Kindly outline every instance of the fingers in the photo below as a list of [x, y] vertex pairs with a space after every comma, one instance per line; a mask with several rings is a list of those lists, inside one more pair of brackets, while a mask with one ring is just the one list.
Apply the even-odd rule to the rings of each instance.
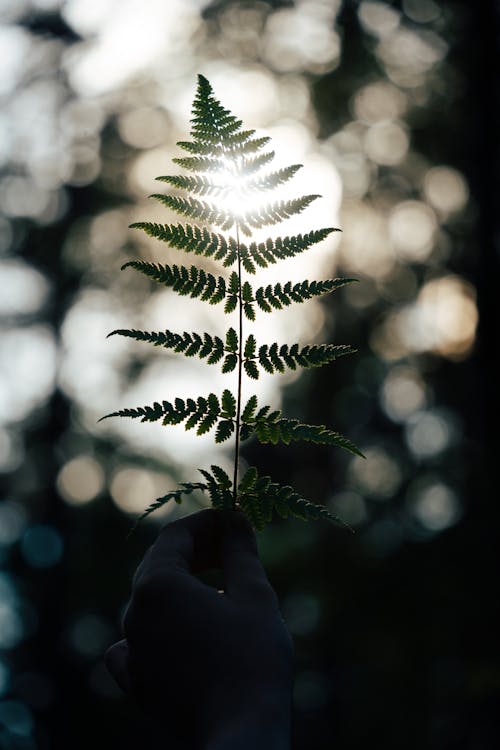
[[168, 588], [171, 594], [180, 584], [186, 595], [202, 594], [201, 589], [210, 589], [193, 576], [200, 570], [212, 568], [223, 568], [225, 594], [232, 596], [247, 597], [259, 594], [273, 598], [274, 594], [258, 556], [255, 534], [245, 516], [240, 512], [205, 509], [173, 522], [164, 527], [155, 542], [146, 554], [134, 578], [134, 595], [145, 593], [145, 600], [159, 595]]
[[143, 569], [152, 566], [170, 567], [174, 570], [181, 570], [189, 573], [193, 573], [219, 565], [217, 550], [219, 533], [218, 512], [212, 509], [205, 509], [168, 524], [163, 528], [154, 544], [150, 549], [143, 562]]
[[128, 653], [127, 640], [121, 640], [110, 647], [106, 652], [104, 658], [106, 666], [108, 670], [119, 686], [125, 692], [130, 692], [131, 686], [127, 667]]
[[145, 613], [158, 613], [158, 608], [166, 605], [188, 607], [191, 601], [204, 602], [209, 595], [215, 595], [215, 590], [200, 581], [194, 574], [201, 570], [219, 566], [218, 545], [219, 532], [217, 520], [219, 513], [211, 509], [206, 509], [173, 522], [163, 528], [154, 544], [149, 548], [134, 577], [131, 601], [124, 619], [124, 627], [127, 634], [137, 621], [137, 613], [141, 622]]
[[249, 598], [256, 596], [270, 598], [273, 602], [276, 598], [258, 555], [257, 544], [255, 534], [247, 518], [240, 512], [230, 512], [221, 514], [222, 525], [220, 556], [224, 577], [225, 591], [229, 596]]

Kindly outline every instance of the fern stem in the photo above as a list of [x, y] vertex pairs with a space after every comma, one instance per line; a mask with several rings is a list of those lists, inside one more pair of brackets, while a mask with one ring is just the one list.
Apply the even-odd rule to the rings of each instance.
[[238, 223], [236, 223], [237, 258], [238, 272], [238, 301], [239, 323], [239, 342], [238, 365], [237, 412], [236, 410], [235, 441], [234, 474], [233, 477], [233, 509], [236, 509], [237, 497], [237, 487], [240, 445], [241, 398], [242, 388], [243, 348], [243, 305], [242, 294], [241, 271], [241, 261], [239, 231]]

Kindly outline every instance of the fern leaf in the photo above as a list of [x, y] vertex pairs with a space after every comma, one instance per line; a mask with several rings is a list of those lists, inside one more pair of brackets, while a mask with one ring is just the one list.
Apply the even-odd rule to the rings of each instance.
[[211, 467], [212, 473], [206, 470], [201, 469], [199, 470], [207, 481], [207, 487], [212, 505], [217, 509], [232, 509], [233, 497], [231, 492], [232, 482], [224, 470], [220, 466], [212, 465]]
[[229, 328], [226, 334], [226, 350], [230, 352], [236, 353], [238, 349], [238, 337], [236, 332], [233, 328]]
[[258, 350], [258, 361], [262, 368], [271, 375], [277, 372], [284, 372], [285, 366], [294, 370], [298, 366], [305, 368], [319, 367], [329, 363], [341, 357], [356, 352], [351, 346], [327, 344], [310, 346], [306, 346], [299, 350], [297, 343], [291, 346], [283, 345], [278, 351], [278, 344], [274, 343], [270, 346], [263, 344]]
[[266, 312], [272, 312], [273, 309], [281, 309], [292, 304], [293, 302], [302, 303], [314, 297], [329, 293], [348, 284], [356, 281], [356, 279], [344, 278], [338, 278], [321, 281], [315, 281], [311, 282], [307, 281], [299, 282], [292, 286], [292, 282], [287, 282], [283, 285], [279, 283], [258, 288], [255, 293], [255, 299], [260, 309]]
[[195, 298], [199, 297], [203, 301], [207, 301], [211, 304], [217, 304], [225, 298], [226, 292], [226, 281], [222, 276], [216, 277], [195, 266], [187, 267], [174, 265], [170, 266], [145, 262], [137, 260], [127, 262], [122, 266], [122, 270], [130, 266], [156, 282], [171, 288], [180, 295]]
[[215, 437], [215, 442], [219, 444], [229, 439], [235, 430], [235, 426], [233, 421], [226, 419], [219, 421], [217, 427]]
[[236, 400], [232, 393], [228, 389], [224, 389], [222, 396], [222, 404], [223, 416], [227, 417], [231, 419], [236, 416]]
[[253, 179], [246, 182], [245, 189], [249, 191], [261, 192], [267, 190], [272, 190], [282, 184], [290, 180], [303, 165], [295, 164]]
[[170, 224], [163, 225], [149, 222], [135, 222], [129, 227], [144, 231], [147, 235], [155, 238], [185, 252], [212, 258], [216, 260], [222, 260], [229, 265], [236, 261], [237, 256], [230, 244], [222, 234], [218, 234], [194, 225]]
[[270, 477], [258, 477], [257, 470], [253, 467], [247, 471], [238, 488], [238, 503], [249, 519], [256, 530], [262, 530], [267, 522], [271, 520], [273, 513], [283, 518], [294, 516], [303, 520], [327, 520], [336, 524], [349, 527], [337, 517], [333, 515], [324, 507], [311, 502], [305, 499], [291, 487], [273, 482]]
[[[188, 357], [197, 356], [201, 359], [207, 359], [207, 364], [216, 364], [223, 358], [225, 351], [223, 341], [217, 336], [212, 336], [207, 333], [203, 333], [203, 339], [197, 332], [179, 334], [167, 330], [163, 332], [150, 332], [132, 329], [118, 329], [111, 332], [108, 336], [119, 335], [141, 341], [151, 343], [155, 346], [160, 346], [172, 350], [176, 353], [181, 353]], [[228, 372], [234, 369], [237, 363], [237, 355], [231, 351], [224, 359], [223, 372]]]
[[101, 417], [98, 421], [100, 422], [108, 418], [117, 417], [140, 418], [141, 422], [152, 422], [157, 421], [163, 418], [168, 402], [165, 401], [161, 403], [155, 402], [152, 406], [148, 406], [133, 408], [129, 408], [113, 412]]
[[210, 195], [219, 197], [227, 193], [227, 187], [221, 184], [216, 183], [205, 177], [197, 175], [196, 176], [188, 175], [158, 176], [155, 180], [167, 183], [180, 190], [203, 196]]
[[258, 405], [257, 397], [253, 394], [248, 400], [242, 412], [241, 419], [243, 423], [250, 423], [253, 421], [254, 415]]
[[269, 238], [264, 242], [258, 243], [252, 242], [248, 246], [242, 243], [240, 249], [242, 259], [247, 258], [251, 259], [261, 267], [265, 268], [270, 264], [274, 264], [281, 260], [293, 257], [325, 239], [328, 235], [335, 231], [341, 231], [336, 228], [325, 228], [304, 234], [274, 238]]
[[316, 425], [304, 424], [296, 419], [283, 418], [279, 411], [257, 418], [250, 411], [242, 414], [242, 423], [246, 426], [245, 439], [255, 434], [260, 442], [264, 444], [269, 443], [275, 444], [279, 442], [286, 444], [299, 441], [309, 442], [320, 445], [338, 446], [357, 456], [365, 457], [356, 445], [339, 433], [331, 430], [323, 425]]
[[250, 467], [246, 472], [244, 476], [241, 480], [238, 486], [238, 492], [242, 493], [247, 492], [252, 489], [255, 485], [258, 477], [258, 470], [254, 467]]
[[[225, 268], [237, 263], [237, 272], [217, 276], [194, 265], [165, 265], [138, 260], [125, 263], [150, 279], [180, 294], [211, 304], [223, 303], [226, 314], [239, 310], [239, 334], [231, 326], [222, 338], [207, 333], [118, 329], [108, 335], [122, 335], [220, 366], [225, 374], [238, 368], [238, 399], [226, 388], [220, 396], [213, 393], [195, 398], [182, 398], [116, 411], [103, 417], [128, 417], [146, 422], [161, 421], [164, 426], [179, 425], [201, 436], [214, 430], [216, 444], [226, 441], [238, 430], [236, 445], [254, 434], [261, 443], [289, 443], [299, 441], [339, 446], [357, 455], [363, 455], [352, 442], [322, 425], [310, 425], [286, 418], [268, 406], [258, 407], [257, 396], [251, 396], [241, 411], [241, 371], [243, 367], [249, 378], [257, 380], [262, 370], [270, 374], [300, 367], [319, 367], [355, 350], [348, 346], [320, 345], [304, 346], [273, 343], [259, 346], [253, 334], [242, 339], [242, 316], [254, 321], [256, 307], [267, 313], [331, 292], [353, 281], [349, 279], [273, 283], [256, 289], [240, 276], [242, 268], [249, 274], [285, 259], [294, 257], [338, 230], [329, 228], [257, 242], [240, 243], [240, 235], [251, 236], [254, 229], [278, 224], [303, 211], [319, 196], [308, 195], [289, 200], [271, 200], [258, 208], [231, 212], [228, 198], [236, 191], [245, 206], [245, 198], [273, 189], [293, 178], [301, 165], [296, 164], [272, 171], [264, 169], [274, 158], [274, 151], [266, 151], [270, 138], [258, 136], [253, 129], [244, 130], [241, 121], [220, 103], [206, 78], [199, 74], [191, 121], [191, 139], [177, 142], [186, 155], [174, 159], [188, 174], [160, 176], [158, 180], [170, 186], [171, 193], [151, 195], [170, 210], [187, 217], [188, 223], [157, 224], [150, 222], [136, 222], [132, 226], [180, 251], [220, 261]], [[255, 467], [247, 469], [236, 488], [229, 476], [220, 466], [212, 465], [210, 470], [200, 469], [204, 482], [183, 484], [148, 507], [142, 518], [170, 500], [180, 502], [183, 496], [198, 489], [207, 491], [213, 506], [218, 509], [241, 508], [260, 531], [274, 516], [337, 520], [324, 508], [308, 501], [288, 485], [279, 485], [266, 476], [260, 478]], [[224, 234], [236, 224], [236, 237]]]
[[204, 156], [195, 156], [191, 157], [185, 157], [173, 158], [172, 161], [183, 168], [195, 172], [207, 173], [214, 172], [218, 172], [224, 170], [224, 161], [221, 159], [212, 158]]
[[274, 158], [275, 154], [274, 152], [268, 152], [252, 158], [243, 159], [239, 167], [239, 175], [243, 177], [253, 174], [257, 172]]
[[244, 223], [256, 228], [261, 228], [267, 225], [273, 225], [281, 222], [286, 219], [303, 211], [312, 202], [320, 196], [316, 195], [308, 195], [300, 198], [272, 203], [253, 211], [243, 214], [242, 219]]
[[229, 229], [233, 226], [235, 219], [232, 213], [223, 209], [222, 207], [196, 199], [190, 197], [184, 198], [172, 195], [152, 194], [149, 198], [154, 198], [172, 210], [193, 219], [202, 221], [210, 225], [220, 226], [225, 230]]
[[255, 357], [256, 351], [256, 341], [254, 335], [250, 334], [247, 339], [244, 348], [244, 357], [247, 359], [251, 359]]
[[259, 380], [259, 372], [257, 366], [253, 360], [244, 360], [244, 369], [246, 373], [251, 379], [255, 380]]
[[162, 420], [163, 426], [171, 426], [178, 425], [184, 422], [185, 429], [190, 430], [197, 426], [196, 434], [202, 435], [208, 432], [217, 424], [215, 439], [217, 443], [227, 440], [233, 433], [235, 429], [236, 400], [229, 390], [225, 389], [220, 400], [213, 392], [206, 397], [199, 397], [195, 400], [191, 398], [185, 399], [176, 398], [173, 404], [168, 401], [156, 402], [151, 406], [124, 409], [108, 414], [99, 421], [112, 417], [121, 417], [138, 418], [143, 422], [150, 422]]
[[197, 490], [205, 491], [207, 489], [207, 485], [203, 483], [181, 483], [180, 488], [170, 492], [154, 501], [139, 517], [135, 523], [134, 528], [136, 527], [139, 522], [155, 511], [162, 507], [171, 500], [174, 500], [179, 505], [182, 501], [182, 495], [188, 495]]

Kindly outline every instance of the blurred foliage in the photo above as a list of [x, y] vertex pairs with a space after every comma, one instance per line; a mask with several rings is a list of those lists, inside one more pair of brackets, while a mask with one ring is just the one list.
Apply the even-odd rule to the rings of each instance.
[[497, 748], [500, 677], [496, 575], [498, 568], [498, 501], [491, 469], [496, 459], [498, 396], [493, 354], [497, 337], [498, 221], [498, 7], [492, 0], [474, 6], [452, 1], [357, 2], [352, 0], [150, 2], [88, 5], [82, 0], [4, 0], [0, 6], [0, 38], [5, 60], [0, 73], [0, 275], [0, 454], [2, 489], [0, 509], [0, 749], [82, 749], [91, 743], [123, 748], [145, 746], [143, 719], [117, 692], [102, 663], [102, 652], [117, 637], [133, 571], [159, 526], [145, 525], [126, 541], [133, 519], [156, 495], [172, 487], [201, 455], [189, 454], [182, 430], [170, 437], [154, 424], [150, 433], [106, 430], [95, 421], [111, 408], [165, 398], [180, 383], [194, 389], [197, 376], [178, 368], [172, 358], [144, 355], [104, 342], [107, 331], [135, 318], [146, 324], [169, 319], [173, 299], [151, 295], [148, 281], [115, 272], [128, 256], [154, 260], [157, 246], [141, 243], [123, 228], [140, 216], [156, 217], [150, 205], [138, 205], [182, 134], [197, 72], [207, 73], [225, 103], [249, 124], [288, 144], [284, 161], [304, 161], [312, 192], [324, 193], [320, 221], [343, 226], [342, 240], [307, 261], [321, 269], [362, 279], [321, 305], [311, 301], [301, 318], [287, 318], [271, 335], [286, 339], [286, 333], [357, 346], [358, 355], [265, 392], [286, 413], [305, 421], [331, 424], [362, 447], [366, 461], [318, 446], [248, 447], [247, 459], [327, 505], [357, 529], [355, 536], [321, 523], [307, 527], [299, 521], [273, 524], [260, 538], [261, 552], [297, 646], [294, 748]]

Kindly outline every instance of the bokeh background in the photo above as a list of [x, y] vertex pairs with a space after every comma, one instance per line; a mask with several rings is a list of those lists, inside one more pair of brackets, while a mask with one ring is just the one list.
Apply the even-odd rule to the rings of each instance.
[[102, 663], [103, 650], [118, 637], [131, 574], [162, 523], [202, 504], [202, 498], [153, 518], [127, 539], [134, 518], [149, 502], [214, 459], [230, 466], [231, 451], [181, 430], [123, 420], [96, 422], [106, 412], [177, 396], [200, 395], [228, 384], [210, 368], [139, 344], [104, 338], [115, 327], [221, 331], [227, 322], [221, 311], [158, 289], [120, 265], [132, 257], [174, 260], [176, 253], [127, 229], [133, 220], [170, 221], [168, 211], [147, 199], [157, 175], [172, 173], [177, 140], [185, 138], [198, 71], [209, 77], [218, 97], [250, 126], [273, 138], [277, 164], [304, 163], [292, 184], [295, 194], [321, 193], [324, 197], [281, 233], [338, 225], [343, 231], [290, 263], [272, 267], [267, 277], [282, 280], [349, 275], [361, 281], [325, 299], [257, 320], [260, 341], [331, 341], [356, 345], [359, 353], [318, 371], [261, 379], [258, 394], [290, 415], [333, 426], [359, 444], [367, 460], [321, 446], [246, 447], [245, 458], [328, 506], [357, 530], [354, 535], [327, 524], [277, 523], [260, 535], [260, 550], [297, 647], [294, 748], [494, 749], [499, 743], [500, 669], [498, 627], [498, 490], [492, 469], [497, 458], [498, 382], [494, 356], [498, 343], [498, 4], [426, 0], [296, 0], [292, 2], [258, 0], [0, 0], [0, 565], [0, 749], [15, 750], [145, 747], [146, 722], [115, 688]]

